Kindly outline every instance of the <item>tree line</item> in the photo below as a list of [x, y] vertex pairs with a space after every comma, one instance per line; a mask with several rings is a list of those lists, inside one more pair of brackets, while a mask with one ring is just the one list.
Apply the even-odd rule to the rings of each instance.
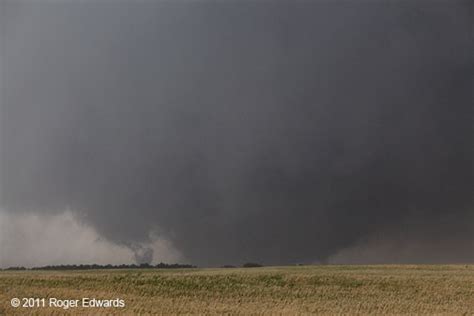
[[173, 264], [161, 263], [153, 265], [146, 263], [136, 265], [138, 264], [127, 264], [115, 265], [109, 264], [105, 265], [93, 264], [85, 264], [75, 265], [77, 264], [69, 265], [50, 265], [46, 266], [29, 268], [21, 267], [10, 267], [2, 270], [6, 271], [37, 270], [78, 270], [113, 269], [173, 269], [194, 268], [198, 267], [193, 265], [187, 264], [181, 264], [175, 263]]
[[[0, 270], [7, 271], [37, 270], [87, 270], [110, 269], [182, 269], [197, 268], [197, 266], [189, 264], [181, 264], [175, 263], [173, 264], [161, 263], [153, 265], [147, 263], [139, 264], [127, 264], [115, 265], [109, 264], [105, 265], [93, 264], [83, 264], [75, 265], [77, 264], [67, 265], [49, 265], [45, 266], [28, 268], [20, 266], [16, 266], [5, 268]], [[250, 268], [263, 267], [263, 265], [258, 263], [252, 262], [247, 262], [240, 267], [246, 268]], [[238, 268], [238, 266], [230, 265], [224, 265], [220, 268]]]

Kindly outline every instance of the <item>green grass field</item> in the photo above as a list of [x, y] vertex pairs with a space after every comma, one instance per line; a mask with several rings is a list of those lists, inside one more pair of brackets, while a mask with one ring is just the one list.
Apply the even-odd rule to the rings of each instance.
[[[0, 314], [13, 315], [35, 314], [42, 315], [85, 314], [89, 315], [106, 314], [128, 315], [143, 314], [308, 314], [371, 314], [375, 315], [386, 314], [419, 314], [474, 315], [474, 265], [432, 265], [342, 266], [324, 266], [273, 267], [259, 268], [166, 270], [108, 270], [86, 271], [0, 271]], [[85, 297], [100, 299], [123, 299], [126, 303], [124, 308], [86, 308], [82, 307], [66, 309], [47, 306], [50, 298], [80, 300]], [[45, 298], [46, 307], [11, 307], [11, 298]]]

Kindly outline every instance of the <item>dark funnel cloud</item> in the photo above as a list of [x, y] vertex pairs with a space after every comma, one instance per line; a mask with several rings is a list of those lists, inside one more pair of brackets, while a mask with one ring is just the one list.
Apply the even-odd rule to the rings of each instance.
[[[465, 253], [474, 253], [473, 91], [474, 81], [473, 3], [469, 1], [48, 1], [5, 1], [1, 1], [0, 205], [10, 213], [54, 214], [70, 209], [106, 239], [133, 248], [138, 262], [150, 262], [153, 252], [138, 245], [147, 242], [152, 233], [171, 242], [187, 261], [201, 265], [237, 264], [248, 261], [276, 264], [323, 261], [340, 251], [376, 236], [417, 243], [418, 259], [424, 249], [419, 242], [428, 241], [431, 261], [474, 260]], [[462, 245], [462, 258], [444, 251], [448, 245]], [[443, 248], [436, 249], [437, 240], [443, 240]]]

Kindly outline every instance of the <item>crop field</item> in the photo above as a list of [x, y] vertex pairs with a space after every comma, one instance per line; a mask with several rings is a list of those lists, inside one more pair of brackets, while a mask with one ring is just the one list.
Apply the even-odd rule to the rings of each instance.
[[[50, 315], [79, 314], [83, 315], [190, 314], [314, 314], [323, 315], [344, 314], [379, 315], [383, 314], [474, 315], [474, 265], [406, 265], [352, 266], [315, 266], [203, 269], [172, 269], [57, 271], [0, 271], [0, 315]], [[89, 305], [92, 300], [123, 300], [125, 307], [85, 307], [81, 305], [85, 297]], [[12, 298], [17, 298], [30, 307], [11, 307]], [[65, 306], [66, 300], [76, 301], [79, 306]], [[50, 306], [51, 302], [63, 302], [63, 307]]]

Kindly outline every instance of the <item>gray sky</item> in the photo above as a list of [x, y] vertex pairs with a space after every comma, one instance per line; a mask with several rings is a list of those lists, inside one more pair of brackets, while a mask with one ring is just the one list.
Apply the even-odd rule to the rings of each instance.
[[[434, 262], [474, 261], [474, 241], [473, 216], [473, 94], [474, 76], [473, 5], [468, 1], [18, 1], [3, 0], [0, 6], [0, 57], [1, 90], [0, 125], [0, 202], [4, 215], [1, 220], [34, 216], [45, 229], [65, 216], [113, 247], [128, 248], [140, 257], [158, 239], [174, 249], [155, 251], [153, 260], [176, 257], [198, 265], [218, 265], [257, 261], [269, 264], [324, 261], [335, 257], [350, 261], [353, 252], [344, 249], [380, 249], [380, 245], [409, 246], [396, 257], [381, 255], [387, 251], [375, 250], [378, 261], [419, 261]], [[31, 230], [22, 220], [19, 228], [8, 233], [9, 243], [14, 243]], [[25, 246], [1, 247], [0, 259], [17, 257]], [[57, 249], [66, 249], [70, 241], [57, 233], [65, 243]], [[68, 263], [81, 260], [70, 256]], [[48, 260], [38, 257], [38, 264]]]

